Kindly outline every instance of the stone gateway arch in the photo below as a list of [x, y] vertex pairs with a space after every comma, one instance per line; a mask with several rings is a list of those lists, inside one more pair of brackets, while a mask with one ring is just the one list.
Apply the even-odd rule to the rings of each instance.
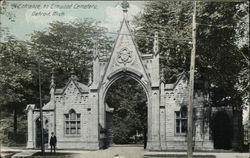
[[[97, 53], [95, 54], [93, 64], [93, 82], [90, 88], [90, 90], [95, 96], [96, 101], [95, 101], [99, 108], [99, 122], [102, 127], [106, 128], [105, 121], [105, 108], [105, 96], [108, 89], [115, 81], [125, 76], [129, 76], [138, 82], [144, 89], [146, 93], [147, 98], [148, 116], [148, 147], [153, 149], [154, 148], [160, 148], [160, 135], [159, 131], [160, 126], [155, 122], [159, 122], [159, 113], [160, 99], [160, 91], [159, 87], [160, 83], [159, 74], [159, 55], [156, 48], [154, 53], [149, 55], [141, 55], [137, 48], [133, 39], [130, 31], [128, 22], [124, 19], [120, 28], [119, 34], [114, 46], [113, 51], [109, 60], [107, 61], [100, 61]], [[157, 34], [156, 37], [157, 40]]]
[[[166, 84], [160, 75], [158, 44], [158, 34], [155, 32], [154, 43], [151, 54], [142, 54], [146, 52], [139, 52], [136, 45], [130, 30], [129, 23], [125, 16], [121, 24], [119, 32], [114, 47], [108, 60], [104, 60], [99, 57], [98, 50], [94, 50], [93, 55], [93, 75], [90, 79], [88, 85], [78, 82], [76, 76], [72, 73], [65, 87], [61, 88], [56, 88], [54, 81], [54, 76], [52, 76], [50, 96], [51, 95], [50, 101], [43, 107], [43, 114], [46, 119], [43, 123], [50, 138], [50, 133], [54, 132], [58, 139], [57, 148], [89, 149], [94, 150], [105, 148], [107, 134], [104, 132], [106, 128], [106, 114], [107, 108], [105, 102], [106, 93], [111, 85], [117, 80], [125, 76], [130, 77], [138, 82], [144, 88], [147, 98], [147, 123], [148, 127], [147, 140], [147, 149], [154, 150], [185, 150], [187, 143], [186, 137], [187, 129], [187, 103], [188, 81], [185, 73], [180, 74], [176, 82], [171, 84]], [[194, 143], [194, 148], [201, 150], [209, 150], [214, 149], [212, 127], [210, 123], [215, 112], [224, 111], [229, 117], [232, 123], [232, 109], [226, 108], [211, 108], [205, 105], [209, 100], [209, 95], [201, 90], [196, 90], [194, 100]], [[28, 135], [27, 148], [35, 148], [39, 146], [37, 131], [36, 121], [39, 117], [39, 109], [37, 109], [31, 104], [26, 107], [28, 119]], [[234, 140], [230, 140], [233, 144]]]

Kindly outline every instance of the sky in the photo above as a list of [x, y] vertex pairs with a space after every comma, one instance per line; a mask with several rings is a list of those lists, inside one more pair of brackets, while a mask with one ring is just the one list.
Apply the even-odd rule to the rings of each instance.
[[[15, 15], [14, 22], [10, 21], [6, 16], [2, 16], [1, 19], [2, 27], [7, 27], [12, 35], [16, 36], [17, 39], [24, 40], [29, 40], [29, 34], [36, 30], [47, 31], [49, 24], [53, 21], [57, 21], [68, 22], [73, 21], [79, 19], [88, 18], [92, 18], [97, 20], [101, 22], [100, 25], [104, 27], [108, 28], [109, 31], [114, 32], [118, 30], [123, 17], [123, 14], [121, 6], [121, 1], [11, 1], [6, 2], [7, 10]], [[134, 16], [138, 14], [143, 11], [144, 3], [146, 2], [140, 1], [132, 1], [134, 2], [129, 2], [130, 6], [128, 9], [128, 19], [132, 20]]]

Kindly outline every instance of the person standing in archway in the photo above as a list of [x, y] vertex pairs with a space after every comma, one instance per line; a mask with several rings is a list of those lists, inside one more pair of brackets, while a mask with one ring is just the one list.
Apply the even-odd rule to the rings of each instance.
[[52, 132], [51, 135], [50, 139], [51, 153], [52, 153], [53, 148], [54, 150], [54, 154], [55, 152], [55, 151], [57, 140], [56, 135], [55, 137], [54, 132]]

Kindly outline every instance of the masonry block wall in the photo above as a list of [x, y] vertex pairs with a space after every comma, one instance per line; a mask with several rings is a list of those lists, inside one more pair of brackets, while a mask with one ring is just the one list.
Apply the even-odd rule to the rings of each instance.
[[[56, 101], [56, 133], [58, 141], [57, 146], [59, 148], [70, 148], [95, 149], [99, 149], [98, 142], [98, 125], [95, 120], [96, 120], [97, 111], [95, 106], [89, 100], [90, 97], [94, 97], [87, 92], [83, 94], [79, 88], [78, 83], [73, 80], [70, 80], [63, 93], [55, 95]], [[71, 115], [71, 109], [76, 115], [77, 119], [77, 123], [69, 121], [71, 123], [66, 125], [66, 114], [70, 119]], [[92, 102], [95, 99], [91, 99]], [[70, 127], [64, 127], [68, 125]], [[66, 130], [70, 130], [67, 133]], [[73, 131], [73, 130], [77, 130], [78, 131]]]
[[[187, 109], [188, 103], [188, 81], [184, 74], [181, 74], [175, 84], [167, 84], [161, 83], [161, 90], [162, 94], [161, 101], [161, 110], [160, 108], [161, 113], [165, 113], [165, 116], [161, 116], [162, 118], [161, 126], [166, 129], [161, 132], [165, 132], [165, 137], [163, 133], [161, 136], [161, 141], [166, 141], [161, 143], [162, 144], [162, 150], [185, 150], [187, 147], [187, 133], [178, 131], [176, 130], [182, 130], [175, 127], [180, 125], [177, 120], [177, 113], [181, 113], [182, 109]], [[194, 139], [194, 148], [201, 150], [213, 150], [213, 142], [209, 138], [209, 123], [204, 121], [204, 117], [203, 113], [205, 108], [204, 103], [206, 96], [200, 91], [196, 91], [194, 99], [194, 135], [193, 133]]]
[[[98, 108], [96, 102], [96, 93], [90, 93], [90, 92], [87, 86], [77, 82], [74, 76], [69, 79], [69, 80], [66, 86], [62, 89], [55, 89], [55, 99], [53, 103], [52, 100], [43, 107], [43, 117], [44, 127], [48, 132], [48, 137], [45, 138], [45, 147], [49, 149], [49, 139], [52, 131], [57, 137], [57, 149], [63, 149], [67, 148], [76, 149], [80, 148], [83, 149], [90, 149], [94, 150], [99, 149], [98, 130]], [[27, 148], [35, 148], [39, 147], [37, 137], [38, 137], [37, 132], [38, 128], [36, 124], [36, 120], [40, 118], [40, 113], [39, 109], [35, 109], [34, 106], [27, 106], [28, 114], [28, 137]]]

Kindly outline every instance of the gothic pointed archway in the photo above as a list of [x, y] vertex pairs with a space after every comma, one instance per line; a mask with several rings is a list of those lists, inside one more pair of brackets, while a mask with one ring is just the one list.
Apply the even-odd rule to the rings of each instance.
[[[103, 92], [99, 94], [100, 100], [99, 104], [100, 106], [100, 123], [105, 129], [106, 127], [106, 113], [105, 108], [106, 110], [105, 98], [110, 87], [117, 81], [124, 77], [128, 77], [136, 81], [143, 89], [145, 93], [147, 100], [147, 117], [148, 123], [147, 121], [148, 138], [147, 138], [150, 142], [151, 138], [150, 133], [151, 133], [152, 125], [152, 111], [151, 111], [152, 109], [150, 105], [152, 105], [152, 102], [150, 94], [152, 93], [151, 90], [150, 84], [148, 84], [143, 80], [142, 75], [141, 73], [132, 69], [120, 69], [116, 71], [109, 76], [109, 80], [99, 89], [104, 91], [101, 91]], [[149, 146], [151, 145], [146, 145]]]
[[[35, 122], [36, 132], [35, 131], [36, 144], [36, 148], [40, 148], [41, 146], [41, 122], [40, 117], [38, 117]], [[44, 124], [43, 122], [44, 126], [43, 125], [44, 129], [43, 127], [44, 140], [44, 144], [47, 144], [48, 142], [49, 135], [48, 131], [49, 133], [48, 128], [48, 119], [46, 118], [44, 118]]]
[[107, 130], [108, 139], [107, 140], [107, 146], [111, 146], [114, 144], [132, 144], [143, 145], [147, 140], [146, 131], [147, 133], [147, 113], [148, 115], [147, 108], [147, 96], [145, 90], [140, 83], [128, 75], [124, 74], [118, 79], [113, 82], [108, 88], [104, 96], [104, 103], [106, 111], [105, 116], [105, 126]]
[[[110, 58], [107, 60], [103, 60], [98, 56], [97, 49], [94, 53], [93, 70], [93, 81], [90, 87], [93, 99], [91, 97], [92, 102], [98, 109], [98, 128], [105, 129], [106, 128], [105, 119], [106, 121], [105, 102], [105, 98], [107, 91], [112, 84], [119, 79], [125, 76], [127, 76], [137, 81], [143, 88], [146, 94], [147, 98], [148, 116], [147, 115], [148, 125], [148, 140], [147, 149], [160, 149], [160, 132], [159, 121], [160, 94], [159, 61], [159, 56], [157, 46], [157, 33], [155, 39], [155, 48], [153, 53], [149, 55], [142, 55], [138, 50], [136, 45], [134, 41], [130, 30], [128, 21], [124, 18], [121, 25], [120, 30], [113, 49]], [[99, 140], [103, 139], [104, 135], [99, 132]]]

